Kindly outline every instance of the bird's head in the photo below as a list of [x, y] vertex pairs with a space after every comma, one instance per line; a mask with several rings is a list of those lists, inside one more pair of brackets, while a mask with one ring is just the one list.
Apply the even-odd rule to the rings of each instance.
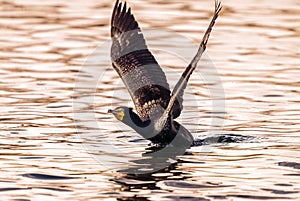
[[108, 113], [112, 113], [118, 120], [132, 128], [138, 133], [147, 139], [149, 138], [149, 132], [151, 135], [153, 128], [154, 127], [149, 125], [151, 125], [151, 121], [150, 120], [142, 121], [138, 115], [133, 111], [133, 108], [122, 106], [121, 106], [112, 110], [108, 110]]
[[109, 108], [108, 113], [112, 113], [119, 121], [124, 122], [125, 120], [126, 119], [131, 116], [130, 115], [129, 113], [131, 109], [132, 111], [132, 108], [130, 108], [123, 106], [119, 106], [121, 107], [118, 107], [112, 110], [110, 109]]

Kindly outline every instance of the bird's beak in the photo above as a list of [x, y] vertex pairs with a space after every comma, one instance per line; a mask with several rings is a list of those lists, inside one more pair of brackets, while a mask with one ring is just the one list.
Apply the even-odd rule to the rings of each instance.
[[113, 113], [113, 110], [109, 109], [107, 113]]

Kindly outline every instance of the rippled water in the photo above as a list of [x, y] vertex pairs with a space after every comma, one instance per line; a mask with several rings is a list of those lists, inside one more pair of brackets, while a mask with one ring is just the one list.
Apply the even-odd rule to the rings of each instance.
[[[16, 1], [1, 1], [0, 24], [1, 60], [0, 64], [1, 120], [0, 147], [1, 159], [0, 200], [93, 200], [110, 199], [130, 200], [134, 199], [145, 200], [293, 200], [300, 199], [300, 93], [299, 68], [300, 4], [298, 0], [278, 1], [239, 1], [225, 0], [223, 10], [212, 33], [206, 53], [212, 61], [199, 66], [198, 71], [193, 75], [184, 99], [184, 112], [179, 120], [198, 138], [207, 139], [215, 132], [232, 139], [241, 139], [226, 143], [207, 143], [189, 149], [185, 155], [179, 156], [178, 163], [155, 173], [135, 176], [123, 174], [124, 170], [137, 163], [148, 146], [148, 142], [114, 119], [106, 110], [116, 106], [132, 104], [124, 87], [106, 59], [109, 54], [109, 25], [113, 2], [107, 1], [83, 0], [65, 1], [46, 0], [40, 1]], [[210, 19], [213, 9], [213, 1], [133, 1], [128, 2], [144, 31], [151, 49], [167, 74], [170, 85], [174, 85], [187, 63], [186, 57], [180, 58], [177, 53], [189, 52], [191, 47], [186, 47], [184, 41], [194, 41], [192, 49], [196, 47]], [[224, 98], [213, 95], [211, 87], [220, 84]], [[217, 69], [220, 80], [210, 78], [205, 69]], [[102, 77], [95, 77], [97, 73], [104, 72]]]

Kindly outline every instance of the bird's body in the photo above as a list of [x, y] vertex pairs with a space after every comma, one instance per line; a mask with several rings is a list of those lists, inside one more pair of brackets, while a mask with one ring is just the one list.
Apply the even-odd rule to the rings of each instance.
[[145, 138], [156, 144], [168, 144], [173, 141], [175, 137], [181, 138], [186, 140], [192, 144], [193, 138], [188, 130], [174, 120], [179, 116], [182, 110], [183, 94], [189, 78], [206, 47], [206, 45], [209, 35], [220, 10], [221, 10], [220, 3], [216, 2], [215, 14], [207, 31], [203, 39], [196, 55], [190, 64], [186, 69], [171, 94], [166, 78], [161, 68], [147, 47], [145, 40], [136, 20], [131, 13], [131, 8], [127, 9], [126, 3], [121, 3], [117, 0], [113, 11], [111, 23], [111, 30], [112, 44], [111, 53], [112, 65], [119, 75], [129, 92], [134, 103], [137, 113], [134, 112], [132, 108], [124, 107], [119, 107], [108, 111], [114, 114], [116, 118], [132, 128]]

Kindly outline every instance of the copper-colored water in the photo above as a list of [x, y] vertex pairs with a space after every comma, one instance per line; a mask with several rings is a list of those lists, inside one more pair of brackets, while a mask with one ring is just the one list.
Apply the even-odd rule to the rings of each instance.
[[[300, 199], [300, 81], [300, 48], [300, 5], [298, 0], [278, 1], [260, 1], [256, 0], [240, 1], [227, 0], [223, 2], [224, 8], [211, 36], [206, 53], [212, 61], [219, 74], [224, 91], [222, 102], [227, 104], [215, 118], [221, 119], [218, 132], [254, 137], [254, 139], [241, 142], [200, 146], [191, 148], [185, 156], [179, 156], [180, 162], [168, 170], [143, 177], [135, 177], [129, 178], [118, 172], [124, 166], [128, 165], [128, 161], [121, 158], [138, 159], [148, 143], [126, 127], [105, 112], [112, 107], [130, 104], [130, 98], [116, 73], [105, 62], [95, 65], [94, 71], [106, 69], [104, 77], [99, 78], [94, 101], [90, 105], [83, 101], [85, 91], [90, 90], [92, 83], [88, 82], [77, 86], [79, 73], [85, 70], [86, 61], [98, 46], [99, 57], [109, 55], [109, 48], [100, 48], [109, 41], [110, 19], [113, 2], [104, 0], [97, 0], [52, 1], [54, 0], [0, 1], [0, 45], [1, 49], [0, 76], [0, 109], [1, 113], [0, 154], [0, 200], [95, 200], [138, 197], [153, 200], [172, 200], [185, 198], [189, 200], [293, 200]], [[150, 47], [167, 74], [171, 87], [176, 82], [187, 63], [170, 52], [163, 51], [167, 47], [179, 51], [187, 47], [179, 42], [171, 42], [178, 34], [197, 45], [212, 15], [213, 1], [133, 1], [128, 1], [147, 38]], [[205, 138], [213, 128], [211, 124], [212, 114], [212, 98], [206, 82], [196, 73], [192, 78], [185, 96], [184, 111], [180, 120], [192, 133], [200, 138]], [[88, 124], [91, 120], [82, 116], [87, 109], [95, 113], [97, 124]], [[102, 138], [108, 139], [117, 150], [105, 149], [107, 144], [103, 143]], [[116, 166], [111, 167], [100, 160], [106, 155]], [[166, 33], [164, 37], [147, 32], [146, 29]], [[77, 113], [84, 121], [74, 121]], [[85, 145], [95, 143], [95, 150]], [[83, 135], [88, 131], [94, 131], [94, 135]], [[119, 150], [129, 153], [126, 157]], [[65, 177], [54, 178], [46, 175]], [[74, 109], [74, 100], [78, 107]]]

